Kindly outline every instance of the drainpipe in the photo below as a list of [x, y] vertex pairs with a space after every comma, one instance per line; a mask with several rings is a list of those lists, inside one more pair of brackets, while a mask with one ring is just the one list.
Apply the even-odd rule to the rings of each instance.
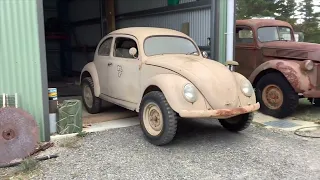
[[[234, 16], [235, 10], [235, 0], [228, 0], [227, 9], [227, 30], [226, 34], [227, 38], [226, 49], [226, 61], [233, 61], [234, 59], [234, 36], [235, 14]], [[233, 66], [232, 69], [233, 71]]]

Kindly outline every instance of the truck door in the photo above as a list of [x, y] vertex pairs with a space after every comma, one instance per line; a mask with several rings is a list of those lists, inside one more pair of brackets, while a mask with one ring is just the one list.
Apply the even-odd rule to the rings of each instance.
[[248, 78], [252, 72], [253, 72], [256, 67], [256, 61], [258, 53], [258, 49], [255, 42], [253, 32], [251, 28], [246, 26], [236, 26], [236, 32], [235, 36], [236, 40], [235, 51], [235, 60], [240, 63], [238, 67], [236, 67], [236, 71]]

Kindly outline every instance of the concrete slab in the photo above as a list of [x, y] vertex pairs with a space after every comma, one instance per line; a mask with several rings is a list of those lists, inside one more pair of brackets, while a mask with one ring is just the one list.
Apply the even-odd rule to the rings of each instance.
[[[88, 133], [92, 132], [96, 132], [105, 131], [109, 129], [112, 129], [121, 128], [139, 125], [139, 119], [136, 117], [132, 117], [134, 118], [129, 118], [114, 120], [108, 121], [106, 122], [96, 123], [88, 127], [83, 129], [83, 132], [88, 132]], [[62, 139], [76, 136], [77, 134], [78, 133], [73, 133], [71, 134], [59, 135], [55, 135], [51, 136], [51, 140], [53, 140], [53, 141]]]

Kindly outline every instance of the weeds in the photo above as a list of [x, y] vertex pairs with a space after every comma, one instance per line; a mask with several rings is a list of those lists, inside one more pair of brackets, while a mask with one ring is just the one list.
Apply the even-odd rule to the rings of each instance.
[[80, 132], [75, 136], [80, 137], [86, 137], [84, 136], [88, 135], [88, 133], [84, 131]]
[[29, 158], [24, 159], [19, 166], [20, 171], [25, 173], [28, 172], [35, 170], [38, 164], [38, 161], [29, 157]]
[[60, 147], [69, 148], [78, 148], [80, 147], [79, 140], [80, 142], [80, 138], [76, 137], [72, 137], [74, 138], [66, 138], [62, 140], [61, 141], [59, 144]]

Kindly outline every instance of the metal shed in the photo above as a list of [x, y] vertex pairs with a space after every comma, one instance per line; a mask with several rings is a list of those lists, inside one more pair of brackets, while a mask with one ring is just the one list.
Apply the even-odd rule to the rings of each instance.
[[[48, 84], [55, 78], [76, 76], [85, 64], [93, 59], [93, 52], [101, 37], [114, 29], [132, 26], [152, 26], [169, 28], [185, 32], [195, 39], [199, 46], [207, 46], [211, 37], [211, 57], [216, 60], [222, 61], [226, 60], [226, 52], [227, 12], [228, 2], [234, 10], [234, 0], [135, 0], [10, 0], [0, 0], [0, 39], [0, 57], [1, 61], [0, 70], [1, 79], [0, 84], [0, 93], [18, 94], [20, 107], [32, 114], [38, 123], [41, 134], [41, 140], [46, 141], [50, 139], [49, 129]], [[53, 26], [48, 25], [48, 20], [58, 20], [65, 25], [59, 28], [65, 29], [64, 34], [55, 34], [47, 30]]]

